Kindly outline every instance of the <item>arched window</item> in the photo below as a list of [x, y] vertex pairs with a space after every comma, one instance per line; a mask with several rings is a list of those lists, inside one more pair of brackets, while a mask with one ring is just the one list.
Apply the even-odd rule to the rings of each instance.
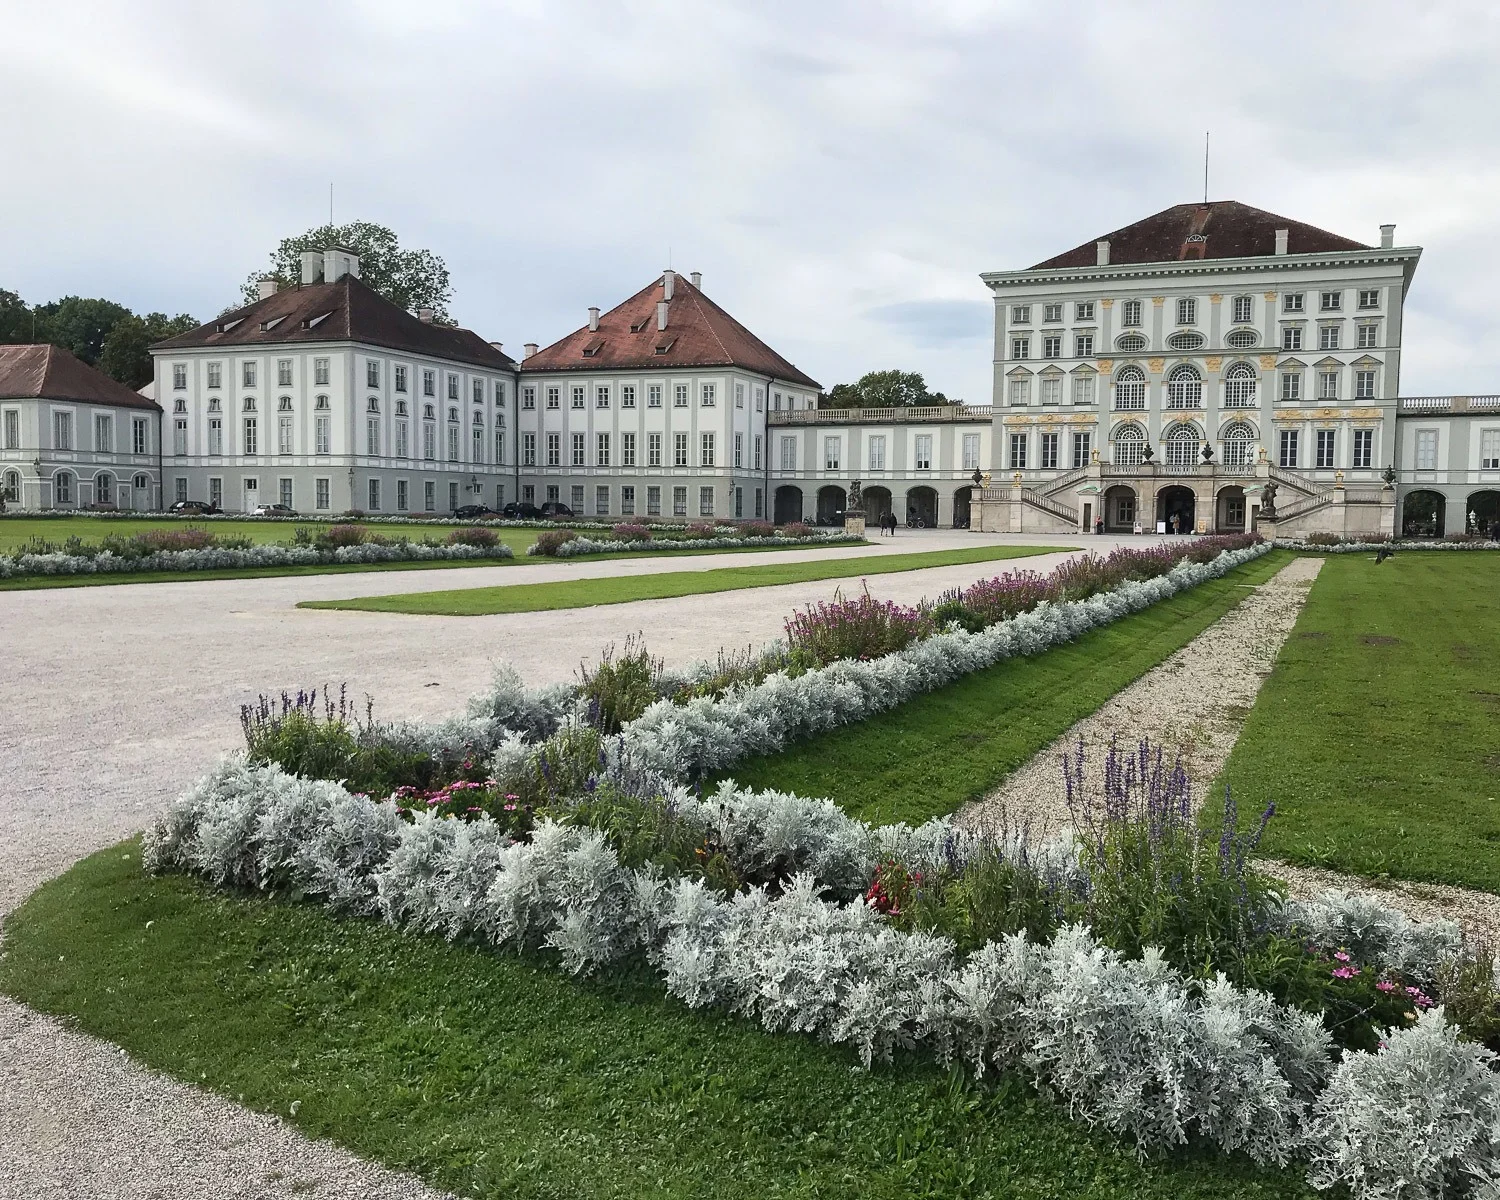
[[482, 411], [473, 411], [473, 417], [472, 424], [475, 426], [483, 426], [484, 422], [484, 416]]
[[1257, 332], [1252, 329], [1237, 329], [1230, 332], [1226, 338], [1227, 345], [1237, 348], [1247, 348], [1257, 346], [1259, 339]]
[[187, 412], [186, 402], [184, 398], [177, 398], [174, 402], [174, 414], [183, 414]]
[[378, 397], [370, 396], [367, 402], [367, 411], [371, 413], [378, 413], [380, 409]]
[[1255, 407], [1257, 402], [1258, 378], [1255, 368], [1248, 363], [1240, 362], [1229, 367], [1224, 376], [1224, 407]]
[[1127, 333], [1117, 338], [1116, 349], [1120, 352], [1129, 354], [1143, 352], [1147, 347], [1147, 339], [1139, 333]]
[[1183, 332], [1172, 335], [1168, 340], [1168, 347], [1175, 350], [1194, 350], [1200, 348], [1204, 342], [1203, 336], [1195, 332]]
[[450, 407], [448, 411], [448, 420], [456, 424], [459, 420], [459, 410], [455, 407]]
[[1145, 432], [1140, 426], [1132, 422], [1128, 422], [1118, 427], [1113, 433], [1114, 453], [1114, 465], [1136, 466], [1142, 462], [1145, 444]]
[[246, 396], [243, 402], [243, 412], [256, 412], [256, 401], [254, 397]]
[[1115, 410], [1140, 410], [1145, 408], [1145, 396], [1146, 380], [1144, 372], [1138, 367], [1128, 366], [1121, 369], [1115, 376]]
[[4, 500], [8, 503], [19, 503], [20, 497], [20, 477], [18, 471], [10, 470], [5, 473], [4, 480]]
[[114, 502], [114, 479], [112, 475], [107, 473], [101, 473], [95, 477], [94, 486], [94, 498], [96, 503], [105, 504]]
[[221, 402], [220, 398], [216, 396], [210, 398], [208, 404], [208, 411], [211, 413], [217, 413], [222, 411]]
[[283, 412], [291, 412], [293, 408], [290, 396], [281, 396], [278, 402], [278, 411]]
[[71, 504], [73, 500], [73, 478], [70, 472], [60, 471], [53, 476], [54, 492], [54, 504]]
[[145, 474], [136, 474], [133, 480], [133, 487], [139, 491], [149, 491], [150, 485], [150, 478]]
[[1164, 438], [1167, 464], [1171, 466], [1191, 466], [1196, 463], [1201, 442], [1198, 430], [1190, 424], [1177, 424], [1167, 431]]
[[315, 410], [320, 411], [324, 411], [329, 410], [329, 401], [327, 395], [318, 395], [315, 400]]
[[1253, 429], [1244, 422], [1235, 422], [1224, 429], [1221, 436], [1223, 444], [1223, 461], [1226, 466], [1242, 466], [1251, 464], [1255, 435]]
[[423, 409], [423, 415], [426, 420], [435, 420], [435, 410], [433, 404], [424, 404]]
[[1202, 380], [1196, 369], [1189, 365], [1180, 365], [1170, 372], [1167, 383], [1168, 408], [1198, 408], [1202, 406]]

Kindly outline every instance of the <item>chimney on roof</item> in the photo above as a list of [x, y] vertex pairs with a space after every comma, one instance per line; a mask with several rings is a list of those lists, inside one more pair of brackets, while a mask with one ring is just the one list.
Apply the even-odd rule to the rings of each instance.
[[424, 323], [430, 324], [434, 322], [435, 312], [433, 308], [429, 306], [418, 307], [417, 314], [418, 319]]
[[322, 282], [324, 277], [324, 252], [315, 250], [306, 250], [300, 253], [301, 271], [301, 285], [310, 285]]
[[667, 328], [668, 322], [668, 312], [669, 306], [666, 301], [659, 301], [656, 307], [656, 321], [658, 331], [663, 331]]
[[525, 343], [523, 350], [523, 360], [528, 359], [536, 354], [538, 350], [538, 343]]
[[1288, 255], [1289, 229], [1277, 229], [1275, 232], [1275, 245], [1274, 254], [1278, 256]]
[[503, 348], [503, 343], [498, 341], [493, 341], [488, 344], [499, 353], [504, 353]]
[[695, 271], [690, 274], [692, 286], [697, 290], [701, 290], [702, 282], [702, 273]]
[[1105, 266], [1109, 265], [1110, 257], [1110, 242], [1107, 238], [1096, 241], [1096, 265], [1101, 266]]
[[276, 294], [279, 286], [278, 281], [272, 277], [263, 277], [257, 281], [257, 295], [259, 300], [265, 300]]
[[600, 311], [597, 306], [592, 306], [588, 308], [589, 318], [588, 326], [591, 331], [597, 331], [599, 327], [599, 315]]
[[1381, 249], [1389, 249], [1394, 247], [1394, 238], [1395, 224], [1382, 224], [1380, 228], [1381, 237], [1380, 244]]
[[666, 301], [670, 301], [673, 297], [675, 282], [675, 271], [668, 269], [664, 272], [663, 281], [663, 296]]
[[323, 273], [325, 282], [334, 282], [349, 274], [355, 278], [360, 278], [360, 262], [356, 252], [347, 247], [328, 247], [324, 252], [324, 264]]

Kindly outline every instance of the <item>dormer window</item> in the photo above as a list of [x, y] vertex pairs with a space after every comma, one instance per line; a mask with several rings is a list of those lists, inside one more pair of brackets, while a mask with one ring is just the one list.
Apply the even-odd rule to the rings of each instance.
[[333, 313], [327, 312], [314, 317], [303, 320], [302, 325], [302, 329], [311, 329], [315, 328], [329, 317]]
[[285, 319], [284, 315], [260, 322], [260, 328], [262, 332], [267, 332], [272, 330]]
[[651, 322], [649, 317], [643, 317], [642, 319], [630, 325], [629, 329], [632, 334], [644, 331]]
[[583, 357], [595, 357], [605, 344], [603, 338], [596, 338], [591, 341], [583, 348], [582, 353]]
[[655, 355], [665, 355], [670, 351], [676, 340], [675, 337], [658, 343], [654, 348]]
[[216, 326], [217, 333], [226, 333], [232, 330], [240, 324], [245, 319], [242, 317], [238, 317], [219, 322]]

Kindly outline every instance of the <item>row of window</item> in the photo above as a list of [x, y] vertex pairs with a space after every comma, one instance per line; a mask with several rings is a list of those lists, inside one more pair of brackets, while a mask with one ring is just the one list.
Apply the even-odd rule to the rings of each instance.
[[[700, 435], [697, 466], [711, 469], [718, 466], [718, 445], [716, 432], [705, 432]], [[619, 467], [637, 467], [638, 434], [626, 430], [619, 435]], [[613, 438], [611, 432], [600, 432], [595, 435], [593, 467], [612, 467]], [[561, 432], [545, 433], [545, 467], [563, 466]], [[663, 467], [663, 433], [646, 433], [646, 467]], [[576, 432], [571, 434], [569, 466], [589, 467], [587, 459], [587, 434]], [[690, 446], [688, 433], [672, 434], [672, 467], [688, 467]], [[521, 438], [521, 466], [537, 466], [538, 435], [527, 431]], [[732, 467], [744, 469], [744, 433], [734, 432], [733, 438]], [[760, 470], [763, 444], [762, 435], [753, 436], [751, 469]]]
[[[1246, 324], [1254, 320], [1254, 295], [1239, 295], [1231, 298], [1232, 320], [1234, 324]], [[1175, 302], [1176, 324], [1193, 326], [1198, 320], [1198, 299], [1194, 297], [1178, 297]], [[1121, 323], [1123, 327], [1140, 327], [1143, 323], [1143, 302], [1137, 298], [1121, 302]], [[1344, 290], [1335, 289], [1318, 292], [1318, 311], [1325, 313], [1344, 312]], [[1281, 295], [1283, 313], [1294, 314], [1306, 312], [1307, 292], [1288, 292]], [[1381, 301], [1381, 289], [1357, 289], [1357, 308], [1362, 311], [1379, 309]], [[1074, 302], [1074, 321], [1079, 324], [1096, 320], [1095, 300]], [[1042, 324], [1059, 323], [1064, 320], [1064, 305], [1059, 302], [1047, 302], [1042, 305]], [[1032, 323], [1032, 304], [1016, 304], [1011, 306], [1011, 325], [1027, 325]]]
[[[277, 387], [293, 387], [294, 359], [279, 359], [276, 365]], [[318, 357], [313, 360], [314, 386], [328, 386], [330, 382], [330, 358]], [[403, 393], [409, 392], [409, 367], [398, 364], [391, 369], [394, 392]], [[258, 360], [248, 360], [241, 363], [241, 380], [244, 387], [258, 387]], [[223, 363], [211, 362], [206, 365], [206, 385], [210, 390], [223, 387]], [[436, 398], [438, 372], [434, 369], [422, 369], [421, 374], [422, 395]], [[377, 388], [381, 386], [381, 363], [377, 360], [366, 360], [366, 387]], [[174, 391], [186, 390], [188, 385], [188, 364], [176, 363], [172, 365]], [[460, 400], [460, 374], [450, 372], [446, 374], [447, 399]], [[482, 378], [472, 378], [471, 393], [474, 403], [483, 403], [486, 397], [486, 384]], [[507, 383], [496, 379], [492, 385], [494, 403], [504, 405], [507, 394]]]
[[[1415, 470], [1438, 470], [1439, 433], [1436, 429], [1415, 431]], [[1480, 429], [1480, 470], [1500, 470], [1500, 428]]]
[[[633, 384], [614, 385], [606, 383], [593, 385], [594, 408], [609, 409], [617, 392], [621, 409], [637, 408], [638, 387]], [[718, 400], [717, 383], [706, 382], [698, 384], [698, 402], [700, 407], [716, 407]], [[658, 383], [645, 386], [646, 408], [663, 408], [665, 385]], [[563, 385], [547, 385], [542, 390], [545, 406], [549, 410], [561, 409]], [[672, 387], [673, 408], [686, 408], [690, 406], [691, 388], [688, 383], [677, 383]], [[521, 390], [521, 409], [530, 411], [537, 408], [538, 390], [537, 385], [524, 385]], [[587, 385], [571, 384], [571, 409], [587, 408], [588, 390]], [[734, 385], [735, 408], [744, 409], [746, 400], [746, 384], [737, 381]], [[755, 388], [755, 412], [764, 411], [764, 389]], [[774, 392], [774, 409], [781, 410], [783, 397], [782, 392]]]
[[[278, 419], [276, 453], [284, 455], [296, 453], [295, 418], [281, 415]], [[240, 454], [250, 455], [261, 454], [258, 417], [243, 417]], [[316, 416], [314, 422], [314, 455], [331, 454], [331, 416]], [[209, 417], [207, 427], [207, 455], [216, 456], [225, 454], [223, 418]], [[382, 422], [378, 416], [367, 418], [364, 454], [374, 457], [382, 454]], [[395, 424], [392, 456], [401, 459], [412, 458], [408, 422], [399, 419]], [[437, 425], [427, 421], [422, 427], [422, 460], [437, 461]], [[181, 458], [188, 454], [188, 422], [186, 418], [176, 418], [173, 431], [173, 455]], [[486, 463], [486, 432], [481, 424], [471, 430], [471, 463]], [[446, 449], [448, 462], [460, 462], [461, 428], [456, 422], [447, 426]], [[503, 425], [495, 428], [493, 464], [504, 465], [506, 461], [506, 436]]]
[[[1203, 377], [1195, 367], [1185, 364], [1173, 368], [1166, 377], [1166, 407], [1171, 408], [1203, 408]], [[1255, 407], [1258, 402], [1258, 373], [1248, 362], [1232, 364], [1224, 373], [1223, 407]], [[1114, 405], [1115, 410], [1145, 410], [1147, 394], [1147, 375], [1141, 368], [1128, 364], [1113, 375]], [[1280, 399], [1291, 403], [1303, 399], [1303, 371], [1286, 369], [1280, 373]], [[1317, 400], [1340, 400], [1341, 396], [1341, 370], [1317, 371]], [[1363, 368], [1354, 371], [1354, 400], [1377, 399], [1377, 371]], [[1092, 404], [1095, 394], [1095, 376], [1091, 374], [1073, 375], [1072, 398], [1074, 404]], [[1032, 378], [1022, 377], [1009, 380], [1009, 404], [1014, 407], [1030, 405]], [[1040, 381], [1040, 400], [1043, 405], [1062, 404], [1063, 377], [1043, 377]]]
[[[53, 450], [72, 451], [82, 448], [75, 445], [75, 414], [67, 411], [53, 411]], [[119, 453], [115, 440], [113, 414], [96, 413], [94, 417], [92, 450], [96, 453]], [[136, 417], [130, 421], [130, 454], [146, 454], [150, 452], [150, 418]], [[3, 443], [6, 450], [19, 450], [21, 446], [20, 411], [16, 409], [6, 409], [3, 420]]]
[[[870, 435], [865, 438], [866, 448], [866, 460], [865, 469], [875, 471], [887, 469], [886, 435]], [[929, 434], [919, 434], [913, 437], [912, 469], [924, 471], [933, 469], [933, 437]], [[843, 435], [826, 435], [823, 439], [823, 470], [842, 470], [844, 464]], [[800, 439], [794, 435], [782, 435], [779, 445], [779, 470], [791, 472], [798, 470]], [[979, 433], [962, 434], [961, 451], [962, 470], [969, 471], [980, 467], [981, 442]]]
[[[1162, 438], [1167, 465], [1187, 467], [1199, 463], [1203, 445], [1201, 433], [1194, 425], [1179, 424], [1166, 431]], [[1226, 427], [1220, 435], [1223, 464], [1231, 466], [1251, 465], [1257, 436], [1251, 426], [1238, 422]], [[1137, 466], [1145, 461], [1146, 433], [1138, 424], [1126, 423], [1112, 433], [1114, 465]], [[1035, 435], [1037, 454], [1035, 469], [1046, 470], [1060, 469], [1061, 433], [1043, 432]], [[1304, 465], [1301, 460], [1301, 430], [1292, 429], [1279, 430], [1278, 461], [1282, 468], [1296, 469]], [[1336, 465], [1337, 429], [1315, 430], [1313, 468], [1333, 469]], [[1014, 432], [1009, 435], [1008, 468], [1014, 470], [1031, 469], [1032, 432]], [[1364, 470], [1372, 467], [1374, 429], [1355, 429], [1352, 438], [1351, 467]], [[1088, 464], [1091, 448], [1091, 433], [1075, 432], [1071, 434], [1071, 466], [1078, 469]]]
[[[610, 485], [595, 485], [593, 497], [593, 514], [597, 516], [623, 515], [630, 516], [637, 515], [637, 486], [623, 484], [619, 490], [619, 513], [612, 506], [612, 489]], [[663, 516], [663, 486], [648, 484], [645, 488], [645, 516]], [[680, 484], [671, 488], [671, 516], [688, 517], [690, 488]], [[716, 492], [714, 486], [699, 486], [697, 516], [711, 517], [716, 515]], [[580, 483], [570, 486], [570, 506], [577, 516], [585, 513], [586, 486]], [[737, 518], [745, 518], [744, 487], [736, 486], [731, 489], [733, 500], [733, 515]], [[764, 517], [764, 490], [758, 487], [753, 489], [753, 517]], [[557, 503], [561, 501], [559, 485], [546, 485], [544, 494], [546, 503]], [[522, 485], [521, 498], [524, 503], [536, 503], [536, 485]]]
[[[93, 478], [93, 502], [108, 504], [127, 501], [126, 488], [122, 484], [117, 491], [115, 476], [104, 471]], [[56, 471], [51, 477], [54, 504], [68, 505], [75, 502], [75, 477], [71, 471]], [[7, 503], [19, 503], [21, 499], [21, 484], [19, 471], [8, 470], [0, 484], [0, 492]], [[131, 485], [149, 507], [152, 482], [147, 474], [136, 474]]]
[[[1318, 349], [1323, 350], [1344, 350], [1342, 326], [1338, 323], [1325, 323], [1318, 326]], [[1205, 344], [1204, 335], [1194, 332], [1172, 334], [1167, 340], [1168, 349], [1185, 352], [1202, 349]], [[1379, 322], [1369, 321], [1356, 325], [1355, 349], [1379, 348]], [[1304, 349], [1305, 328], [1299, 324], [1286, 324], [1281, 329], [1281, 346], [1282, 350], [1297, 351]], [[1063, 358], [1063, 334], [1042, 334], [1041, 339], [1041, 359], [1056, 360]], [[1141, 334], [1125, 333], [1116, 340], [1116, 350], [1129, 354], [1144, 353], [1148, 347], [1147, 339]], [[1226, 336], [1226, 344], [1235, 348], [1248, 348], [1259, 344], [1259, 333], [1252, 329], [1236, 329]], [[1032, 337], [1022, 333], [1011, 338], [1011, 359], [1021, 361], [1031, 359]], [[1095, 352], [1094, 334], [1074, 334], [1072, 358], [1090, 358]]]

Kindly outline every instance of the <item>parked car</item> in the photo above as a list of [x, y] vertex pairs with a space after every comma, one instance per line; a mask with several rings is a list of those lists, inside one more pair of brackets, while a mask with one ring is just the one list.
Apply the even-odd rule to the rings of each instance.
[[298, 515], [293, 509], [288, 506], [277, 503], [271, 504], [257, 504], [252, 515], [259, 516], [288, 517], [294, 517]]
[[167, 511], [174, 514], [187, 516], [210, 515], [217, 515], [222, 511], [218, 506], [210, 502], [190, 500], [178, 500], [171, 504]]
[[512, 502], [504, 506], [501, 514], [508, 519], [540, 519], [543, 515], [542, 510], [534, 504], [522, 502]]
[[568, 505], [554, 501], [549, 501], [541, 506], [541, 516], [548, 519], [559, 519], [572, 518], [576, 515]]
[[458, 507], [453, 513], [454, 517], [460, 520], [482, 520], [499, 516], [495, 511], [482, 504], [472, 504]]

